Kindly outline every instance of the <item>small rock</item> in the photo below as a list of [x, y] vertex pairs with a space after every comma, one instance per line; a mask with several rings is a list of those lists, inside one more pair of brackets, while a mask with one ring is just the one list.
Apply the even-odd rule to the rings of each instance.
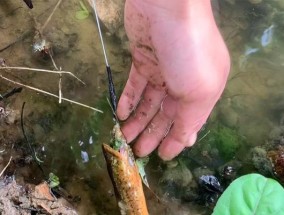
[[206, 175], [214, 175], [214, 171], [211, 170], [206, 167], [199, 167], [193, 170], [193, 172], [194, 178], [198, 181], [201, 176]]
[[217, 192], [221, 193], [223, 192], [223, 188], [220, 183], [218, 179], [219, 178], [217, 178], [213, 175], [202, 175], [199, 179], [198, 184], [199, 182], [199, 184], [202, 188], [207, 190], [208, 191], [213, 192]]
[[232, 160], [219, 167], [218, 170], [219, 175], [223, 177], [226, 180], [233, 180], [235, 179], [237, 175], [237, 171], [242, 167], [242, 163], [236, 160]]
[[271, 164], [273, 167], [273, 171], [274, 175], [276, 175], [279, 180], [283, 182], [284, 180], [284, 151], [283, 147], [278, 147], [278, 149], [272, 150], [268, 152], [267, 151], [267, 156], [271, 162]]
[[105, 25], [109, 32], [113, 34], [113, 33], [117, 32], [120, 27], [123, 26], [123, 13], [125, 0], [98, 0], [96, 1], [96, 5], [97, 9], [99, 18], [101, 19], [104, 25]]
[[[107, 29], [110, 35], [114, 35], [120, 39], [121, 41], [122, 46], [121, 46], [123, 50], [128, 50], [128, 41], [124, 28], [124, 22], [123, 24], [124, 15], [123, 17], [125, 0], [96, 0], [96, 5], [99, 17], [102, 22]], [[92, 4], [90, 0], [89, 2], [92, 7]]]
[[8, 114], [6, 119], [6, 123], [9, 124], [14, 124], [17, 119], [19, 119], [20, 115], [19, 111], [17, 110], [13, 110], [11, 109], [9, 110], [10, 109], [6, 110]]
[[176, 166], [175, 167], [169, 168], [165, 170], [163, 175], [160, 180], [161, 183], [167, 183], [171, 184], [173, 183], [177, 185], [179, 187], [185, 187], [189, 185], [192, 181], [192, 174], [191, 172], [184, 164], [180, 163]]
[[272, 172], [272, 166], [270, 161], [268, 157], [267, 158], [267, 154], [266, 150], [260, 147], [254, 147], [251, 151], [251, 156], [252, 162], [254, 166], [261, 174], [266, 175], [270, 175]]
[[6, 66], [5, 61], [3, 58], [0, 58], [0, 67], [5, 67]]

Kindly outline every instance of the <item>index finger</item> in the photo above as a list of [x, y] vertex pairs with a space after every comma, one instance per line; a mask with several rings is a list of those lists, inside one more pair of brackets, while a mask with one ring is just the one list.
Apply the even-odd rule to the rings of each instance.
[[135, 108], [138, 103], [145, 88], [147, 84], [147, 80], [139, 73], [137, 71], [133, 63], [132, 64], [128, 80], [121, 96], [118, 103], [117, 115], [120, 120], [124, 120], [128, 118], [131, 113]]

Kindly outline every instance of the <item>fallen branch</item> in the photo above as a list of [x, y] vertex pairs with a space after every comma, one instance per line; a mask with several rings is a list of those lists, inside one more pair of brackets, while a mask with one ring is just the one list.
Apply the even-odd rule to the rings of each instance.
[[60, 74], [60, 76], [58, 85], [59, 97], [59, 104], [63, 103], [62, 102], [62, 78]]
[[[0, 78], [1, 78], [12, 83], [17, 85], [22, 86], [29, 89], [42, 93], [56, 98], [58, 98], [60, 97], [56, 95], [46, 91], [33, 87], [31, 87], [31, 86], [20, 83], [7, 78], [1, 75], [0, 74]], [[98, 112], [103, 113], [103, 111], [93, 107], [77, 102], [63, 97], [61, 99], [68, 102], [81, 106], [87, 108], [91, 109]]]
[[[63, 103], [62, 102], [62, 74], [60, 74], [58, 85], [59, 95], [58, 93], [59, 99], [59, 104]], [[51, 53], [49, 51], [48, 53], [50, 57], [54, 67], [57, 71], [61, 71], [61, 66], [59, 70], [53, 58]]]
[[0, 174], [0, 178], [1, 177], [7, 168], [9, 166], [12, 159], [12, 156], [11, 156], [8, 163], [7, 164], [3, 169]]
[[42, 69], [33, 68], [25, 67], [11, 67], [8, 66], [4, 67], [0, 67], [0, 70], [10, 69], [13, 70], [25, 70], [30, 71], [43, 72], [50, 73], [63, 74], [67, 74], [75, 78], [83, 84], [85, 85], [85, 83], [71, 72], [67, 71], [57, 71]]

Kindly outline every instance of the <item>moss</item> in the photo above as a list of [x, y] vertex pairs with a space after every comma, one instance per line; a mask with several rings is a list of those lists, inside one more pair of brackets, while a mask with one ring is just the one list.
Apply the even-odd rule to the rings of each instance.
[[232, 158], [235, 154], [235, 153], [240, 146], [243, 141], [242, 140], [236, 131], [231, 129], [230, 128], [219, 125], [217, 130], [215, 133], [215, 138], [216, 146], [223, 157], [226, 159]]
[[251, 149], [251, 160], [254, 166], [259, 172], [260, 173], [266, 176], [270, 176], [272, 173], [273, 172], [271, 163], [268, 157], [267, 158], [267, 153], [265, 149], [260, 147], [253, 147], [255, 148]]

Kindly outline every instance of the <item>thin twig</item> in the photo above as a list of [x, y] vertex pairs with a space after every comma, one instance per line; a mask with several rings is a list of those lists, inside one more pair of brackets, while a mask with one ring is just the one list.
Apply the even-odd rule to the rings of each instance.
[[62, 77], [60, 73], [59, 84], [59, 89], [58, 87], [59, 93], [59, 104], [63, 103], [62, 102]]
[[51, 19], [56, 10], [62, 1], [63, 0], [59, 0], [54, 8], [52, 12], [46, 21], [43, 25], [39, 30], [40, 33], [42, 34], [45, 28]]
[[197, 142], [201, 142], [211, 131], [209, 130], [198, 140], [197, 141]]
[[[53, 97], [59, 98], [58, 96], [49, 92], [33, 87], [31, 87], [31, 86], [20, 83], [7, 78], [1, 75], [0, 74], [0, 78], [1, 78], [14, 84], [22, 86], [27, 88], [41, 93], [46, 94]], [[91, 109], [98, 112], [103, 113], [103, 111], [93, 107], [77, 102], [63, 97], [61, 99], [74, 104]]]
[[70, 75], [75, 78], [83, 84], [85, 85], [85, 83], [71, 72], [67, 71], [57, 71], [42, 69], [33, 68], [25, 67], [12, 67], [6, 66], [8, 67], [0, 67], [0, 71], [1, 69], [3, 70], [7, 69], [22, 70], [34, 71], [39, 72], [54, 73], [59, 74], [66, 74]]
[[0, 178], [10, 164], [11, 160], [12, 160], [12, 156], [11, 156], [8, 163], [7, 164], [2, 171], [1, 170], [0, 176]]
[[[62, 74], [60, 74], [59, 77], [58, 89], [59, 91], [58, 95], [59, 97], [59, 104], [63, 103], [62, 102]], [[61, 66], [59, 70], [53, 58], [51, 53], [49, 51], [48, 53], [50, 58], [52, 62], [54, 67], [57, 71], [61, 71]]]
[[53, 64], [54, 67], [58, 72], [59, 70], [53, 58], [51, 53], [49, 51], [48, 53], [49, 55]]

